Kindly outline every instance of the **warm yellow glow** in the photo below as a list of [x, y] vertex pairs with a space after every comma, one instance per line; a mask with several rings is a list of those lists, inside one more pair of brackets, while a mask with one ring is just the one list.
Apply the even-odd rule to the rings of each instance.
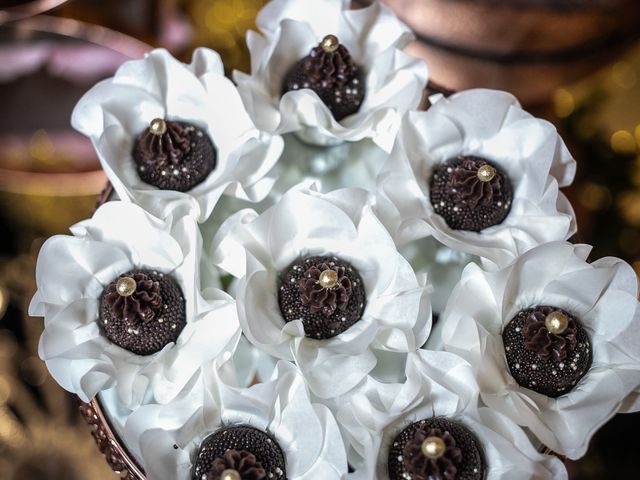
[[32, 158], [43, 163], [52, 163], [55, 152], [55, 147], [45, 130], [37, 130], [30, 139], [29, 146], [29, 152]]
[[612, 199], [612, 195], [608, 188], [598, 184], [590, 182], [586, 182], [580, 189], [578, 193], [578, 197], [581, 204], [586, 208], [593, 211], [604, 210], [610, 206]]
[[636, 84], [637, 80], [637, 74], [635, 66], [628, 62], [622, 61], [613, 65], [612, 70], [612, 78], [616, 85], [620, 87], [625, 89], [629, 89], [633, 88]]
[[632, 154], [636, 152], [637, 145], [634, 137], [629, 131], [625, 130], [618, 130], [612, 134], [610, 141], [611, 147], [616, 153], [623, 154]]
[[575, 101], [573, 95], [567, 90], [563, 88], [559, 88], [555, 93], [554, 98], [554, 106], [556, 115], [560, 118], [566, 118], [572, 114], [575, 108]]

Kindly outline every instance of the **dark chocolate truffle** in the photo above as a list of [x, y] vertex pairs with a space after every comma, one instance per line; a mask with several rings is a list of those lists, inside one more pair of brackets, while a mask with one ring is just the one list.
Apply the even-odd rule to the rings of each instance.
[[430, 184], [430, 200], [435, 212], [443, 217], [449, 227], [456, 230], [464, 230], [478, 232], [488, 227], [499, 224], [504, 220], [509, 212], [512, 201], [512, 187], [508, 177], [501, 169], [489, 161], [482, 158], [471, 156], [459, 156], [440, 165], [434, 169]]
[[285, 77], [282, 94], [290, 91], [308, 88], [315, 92], [329, 109], [337, 121], [358, 111], [365, 95], [365, 84], [363, 71], [353, 61], [347, 49], [332, 35], [327, 35], [318, 46], [314, 47], [309, 54], [294, 65]]
[[592, 361], [591, 345], [587, 333], [579, 321], [568, 312], [552, 306], [540, 306], [521, 310], [506, 326], [502, 334], [507, 362], [511, 374], [519, 385], [554, 398], [565, 394], [571, 390], [590, 368]]
[[101, 296], [99, 308], [99, 324], [106, 337], [115, 344], [138, 355], [148, 355], [159, 351], [168, 344], [175, 341], [186, 324], [185, 301], [179, 285], [170, 275], [154, 271], [135, 269], [122, 274], [108, 285]]
[[154, 119], [149, 126], [137, 139], [134, 145], [133, 156], [137, 169], [138, 174], [143, 181], [164, 190], [188, 191], [203, 181], [216, 166], [217, 154], [213, 144], [206, 132], [195, 126], [187, 123], [160, 119]]
[[227, 469], [235, 470], [240, 474], [242, 480], [286, 480], [286, 474], [285, 457], [277, 441], [267, 433], [250, 426], [241, 425], [223, 428], [209, 436], [204, 440], [198, 453], [192, 473], [192, 480], [217, 480], [222, 472]]
[[345, 331], [360, 319], [366, 302], [363, 282], [357, 270], [347, 262], [336, 257], [319, 257], [309, 257], [290, 266], [281, 276], [278, 294], [279, 306], [285, 321], [302, 320], [307, 338], [328, 339]]
[[390, 480], [446, 480], [456, 479], [465, 480], [481, 480], [484, 476], [485, 467], [479, 442], [473, 433], [465, 426], [457, 422], [441, 417], [434, 417], [416, 422], [403, 429], [394, 439], [390, 447], [388, 459], [388, 472]]

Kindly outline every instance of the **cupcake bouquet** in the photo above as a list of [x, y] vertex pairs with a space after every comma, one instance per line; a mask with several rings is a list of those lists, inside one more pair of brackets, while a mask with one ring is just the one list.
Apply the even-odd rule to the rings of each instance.
[[590, 261], [588, 245], [569, 243], [576, 231], [575, 215], [560, 188], [571, 184], [577, 165], [552, 125], [525, 112], [509, 93], [478, 89], [432, 99], [426, 112], [418, 110], [427, 80], [427, 66], [402, 52], [411, 32], [381, 2], [355, 11], [343, 0], [273, 0], [258, 14], [258, 32], [248, 32], [252, 71], [227, 78], [216, 52], [198, 48], [187, 66], [160, 49], [123, 65], [114, 77], [97, 84], [78, 102], [71, 123], [92, 141], [116, 194], [91, 217], [43, 244], [36, 268], [37, 288], [29, 313], [45, 318], [38, 352], [59, 384], [85, 402], [98, 402], [127, 454], [149, 480], [379, 479], [398, 480], [567, 478], [562, 457], [580, 458], [594, 432], [616, 413], [640, 410], [640, 318], [636, 277], [630, 266], [615, 257]]

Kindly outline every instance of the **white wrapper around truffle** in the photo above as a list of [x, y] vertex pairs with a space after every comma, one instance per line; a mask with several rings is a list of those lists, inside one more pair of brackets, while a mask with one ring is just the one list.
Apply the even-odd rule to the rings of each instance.
[[[373, 213], [370, 204], [372, 199], [365, 191], [358, 189], [343, 189], [324, 195], [311, 191], [290, 190], [274, 205], [259, 216], [253, 211], [242, 211], [230, 218], [222, 227], [213, 244], [212, 261], [239, 278], [236, 293], [238, 312], [243, 332], [251, 343], [278, 358], [296, 361], [314, 394], [326, 398], [342, 395], [362, 380], [376, 365], [375, 350], [402, 352], [414, 351], [425, 343], [431, 326], [431, 308], [427, 289], [426, 274], [417, 276], [409, 264], [398, 252], [389, 234]], [[306, 338], [301, 319], [285, 323], [278, 304], [279, 277], [296, 260], [315, 255], [333, 255], [350, 263], [361, 275], [366, 293], [366, 303], [361, 319], [344, 332], [326, 340]]]
[[[282, 151], [282, 138], [257, 130], [247, 113], [235, 86], [226, 78], [220, 57], [215, 51], [199, 47], [194, 53], [191, 64], [187, 65], [175, 60], [166, 50], [160, 49], [149, 52], [144, 59], [124, 63], [112, 78], [100, 82], [85, 94], [74, 109], [72, 120], [73, 127], [91, 138], [103, 167], [120, 198], [137, 203], [155, 215], [164, 218], [177, 212], [191, 214], [201, 222], [207, 219], [222, 194], [233, 196], [244, 200], [259, 201], [267, 195], [275, 180], [268, 175]], [[135, 140], [149, 125], [154, 118], [160, 118], [191, 123], [203, 129], [210, 137], [217, 151], [217, 162], [215, 168], [204, 181], [186, 192], [159, 189], [142, 181], [138, 175], [132, 155]]]
[[[449, 247], [485, 258], [499, 266], [507, 265], [516, 257], [534, 246], [551, 241], [567, 239], [576, 232], [575, 216], [569, 202], [559, 189], [570, 184], [574, 177], [576, 165], [554, 127], [548, 122], [535, 118], [523, 110], [513, 96], [505, 92], [478, 89], [466, 91], [439, 100], [427, 112], [410, 112], [404, 117], [401, 130], [389, 159], [379, 175], [378, 183], [377, 212], [399, 243], [431, 235]], [[478, 232], [451, 229], [431, 205], [429, 184], [435, 167], [460, 155], [471, 155], [486, 158], [504, 171], [511, 181], [513, 188], [513, 199], [509, 213], [502, 223], [486, 228]]]
[[[585, 262], [591, 247], [560, 242], [554, 242], [528, 251], [511, 266], [495, 272], [486, 272], [476, 265], [469, 265], [463, 273], [461, 281], [452, 294], [447, 308], [441, 318], [443, 322], [442, 339], [445, 349], [466, 359], [475, 369], [483, 402], [531, 431], [548, 447], [571, 458], [578, 458], [585, 454], [591, 435], [619, 410], [624, 400], [640, 382], [640, 345], [636, 331], [640, 329], [637, 296], [637, 278], [631, 267], [621, 260], [609, 257], [590, 263]], [[576, 317], [583, 325], [590, 338], [593, 355], [592, 367], [570, 392], [557, 398], [551, 398], [518, 385], [510, 374], [505, 355], [502, 334], [503, 329], [519, 311], [538, 305], [549, 305], [563, 309]]]
[[[340, 0], [313, 0], [305, 1], [286, 0], [270, 2], [259, 14], [257, 24], [262, 33], [248, 32], [247, 42], [251, 56], [251, 75], [235, 71], [234, 78], [249, 113], [259, 128], [274, 133], [296, 132], [309, 143], [327, 145], [370, 138], [386, 151], [390, 150], [398, 130], [401, 116], [404, 112], [418, 107], [428, 78], [426, 64], [402, 51], [412, 37], [409, 28], [401, 22], [389, 8], [377, 1], [370, 6], [359, 10], [348, 10], [348, 2]], [[365, 97], [358, 111], [338, 122], [315, 92], [307, 87], [282, 94], [283, 80], [292, 66], [307, 55], [328, 34], [336, 35], [340, 42], [348, 49], [353, 60], [365, 73]]]
[[351, 393], [348, 400], [342, 403], [336, 416], [346, 440], [351, 447], [348, 452], [348, 459], [355, 471], [346, 477], [350, 480], [388, 480], [388, 461], [389, 449], [395, 437], [407, 426], [418, 421], [434, 417], [445, 417], [462, 424], [471, 430], [479, 441], [487, 468], [486, 480], [535, 479], [539, 480], [568, 478], [564, 467], [558, 458], [538, 453], [521, 428], [500, 413], [477, 406], [478, 388], [470, 365], [459, 357], [450, 353], [421, 350], [408, 355], [406, 366], [406, 380], [402, 383], [381, 383], [370, 378]]
[[339, 480], [347, 471], [345, 447], [335, 420], [329, 409], [321, 405], [311, 403], [302, 375], [294, 365], [288, 362], [280, 362], [275, 369], [272, 379], [248, 388], [241, 388], [230, 385], [219, 373], [216, 365], [203, 369], [201, 396], [185, 397], [165, 406], [147, 405], [140, 408], [129, 417], [126, 426], [126, 435], [134, 449], [140, 452], [148, 480], [189, 480], [193, 478], [194, 460], [203, 441], [218, 429], [235, 425], [248, 425], [266, 432], [276, 439], [285, 456], [287, 478], [291, 480], [313, 480], [318, 479]]
[[[115, 387], [120, 401], [124, 405], [132, 408], [142, 403], [149, 389], [156, 402], [165, 403], [176, 397], [205, 362], [235, 348], [240, 335], [240, 331], [233, 299], [221, 290], [211, 287], [201, 294], [199, 265], [202, 249], [201, 237], [195, 220], [187, 216], [170, 223], [157, 219], [135, 205], [123, 202], [109, 202], [98, 209], [93, 217], [70, 227], [74, 236], [55, 235], [45, 243], [40, 252], [36, 268], [37, 291], [29, 308], [30, 316], [44, 316], [45, 325], [39, 346], [39, 355], [46, 363], [51, 374], [62, 387], [88, 402], [100, 391]], [[185, 301], [186, 325], [175, 343], [170, 343], [157, 353], [145, 356], [137, 355], [114, 344], [104, 336], [98, 323], [100, 298], [105, 287], [122, 273], [135, 268], [154, 270], [172, 276], [180, 286]]]

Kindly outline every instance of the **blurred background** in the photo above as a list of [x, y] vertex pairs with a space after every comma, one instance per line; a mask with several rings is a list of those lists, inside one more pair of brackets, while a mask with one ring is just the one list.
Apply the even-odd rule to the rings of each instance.
[[[74, 104], [91, 85], [111, 75], [124, 60], [141, 57], [149, 48], [162, 46], [186, 61], [196, 46], [208, 46], [220, 52], [227, 68], [248, 71], [248, 56], [243, 40], [264, 0], [0, 0], [0, 480], [110, 479], [115, 477], [91, 440], [89, 430], [79, 416], [77, 402], [55, 384], [36, 355], [42, 320], [27, 317], [27, 305], [34, 291], [34, 265], [38, 250], [46, 236], [67, 231], [69, 225], [90, 215], [106, 181], [89, 141], [72, 130], [68, 122]], [[614, 255], [626, 259], [640, 274], [640, 3], [636, 0], [388, 0], [389, 5], [417, 32], [409, 51], [427, 60], [431, 79], [428, 92], [449, 92], [472, 87], [492, 87], [512, 91], [530, 111], [555, 123], [578, 162], [578, 178], [568, 192], [579, 218], [579, 240], [595, 245], [593, 258]], [[617, 416], [597, 434], [586, 457], [577, 462], [566, 462], [573, 479], [638, 478], [640, 414]]]

